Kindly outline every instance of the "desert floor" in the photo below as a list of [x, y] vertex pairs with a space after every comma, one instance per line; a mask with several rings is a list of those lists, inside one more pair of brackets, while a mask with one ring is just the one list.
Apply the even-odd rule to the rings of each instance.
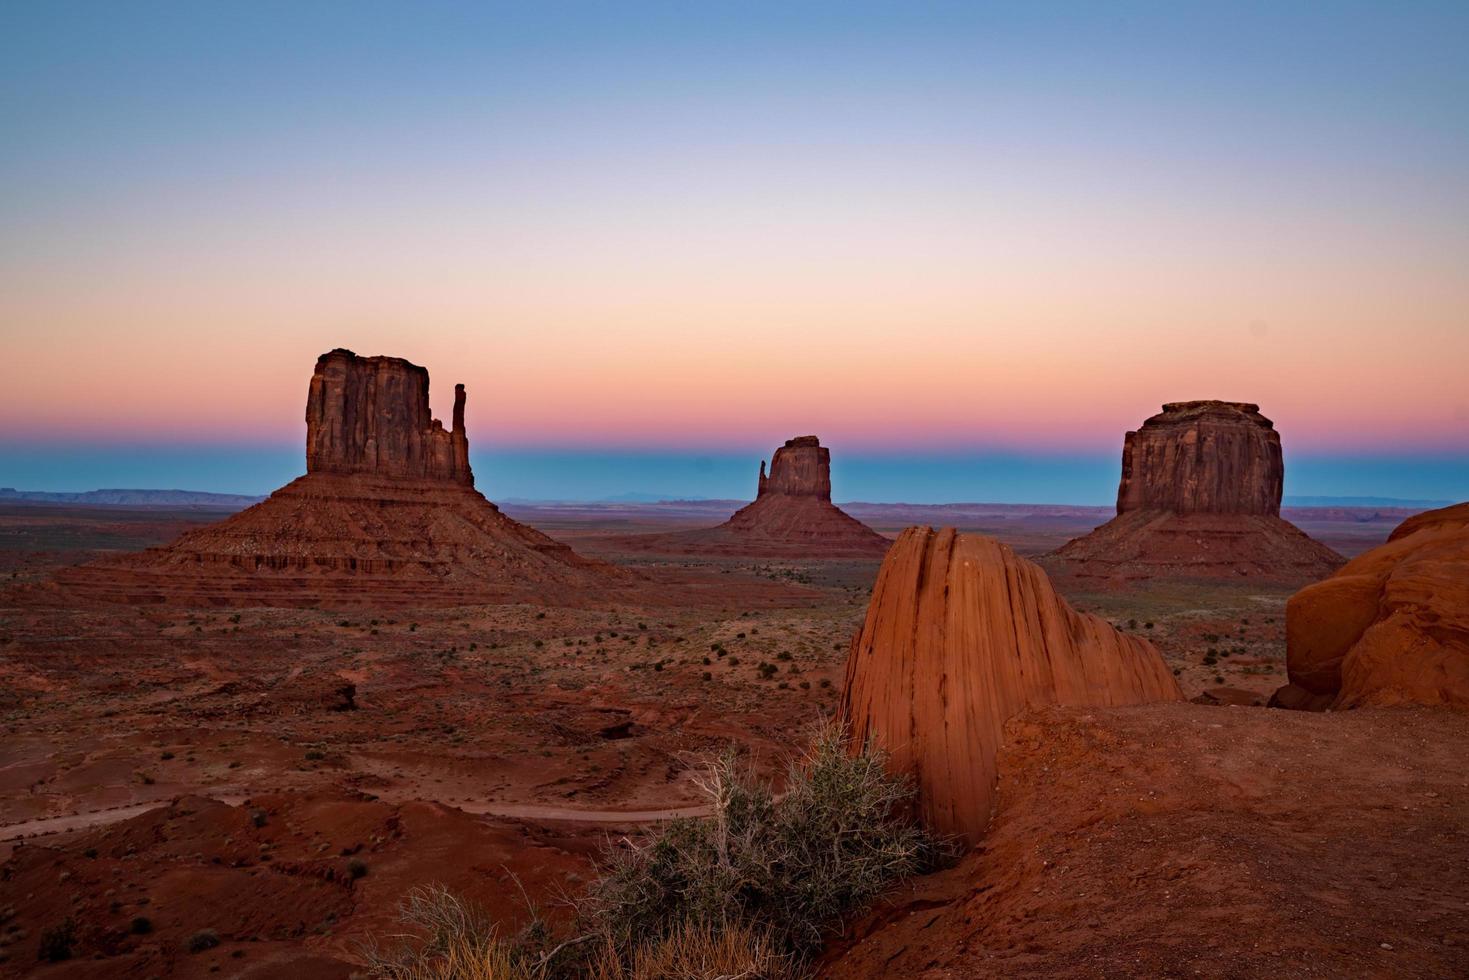
[[[477, 899], [512, 925], [525, 919], [527, 899], [559, 915], [609, 839], [700, 805], [692, 778], [701, 759], [732, 744], [774, 778], [808, 727], [836, 708], [847, 644], [862, 618], [878, 562], [665, 558], [624, 548], [619, 536], [708, 525], [722, 519], [719, 504], [505, 508], [584, 552], [673, 578], [690, 571], [728, 584], [698, 608], [640, 607], [479, 606], [444, 609], [179, 608], [80, 604], [48, 582], [53, 570], [111, 551], [148, 547], [220, 515], [206, 511], [8, 506], [0, 516], [0, 975], [346, 977], [359, 944], [392, 932], [395, 904], [410, 886], [438, 880]], [[824, 968], [837, 975], [991, 976], [1022, 969], [1041, 975], [1332, 975], [1355, 964], [1365, 974], [1433, 976], [1469, 973], [1469, 720], [1422, 710], [1305, 716], [1253, 707], [1284, 681], [1284, 605], [1291, 589], [1254, 583], [1159, 582], [1118, 592], [1079, 586], [1061, 574], [1056, 583], [1072, 603], [1156, 642], [1190, 698], [1211, 702], [1019, 719], [992, 842], [951, 870], [921, 880], [834, 944]], [[936, 508], [853, 505], [852, 512], [887, 533], [917, 521], [984, 530], [1035, 556], [1107, 519], [1099, 508]], [[1347, 555], [1381, 542], [1401, 516], [1338, 510], [1290, 518]], [[77, 926], [76, 958], [57, 965], [37, 964], [38, 935], [68, 918]], [[219, 946], [190, 954], [187, 938], [209, 928]]]

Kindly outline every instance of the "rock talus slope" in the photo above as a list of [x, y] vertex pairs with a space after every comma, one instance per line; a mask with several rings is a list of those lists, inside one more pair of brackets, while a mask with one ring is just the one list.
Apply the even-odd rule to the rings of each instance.
[[996, 761], [1006, 722], [1022, 710], [1045, 705], [1103, 706], [1181, 699], [1180, 689], [1154, 646], [1139, 638], [1123, 634], [1098, 617], [1075, 612], [1055, 591], [1042, 569], [990, 538], [917, 526], [903, 531], [882, 564], [862, 630], [854, 639], [847, 664], [842, 709], [856, 746], [869, 742], [888, 753], [891, 769], [915, 779], [922, 819], [936, 830], [976, 841], [989, 823], [995, 791]]
[[320, 357], [310, 382], [307, 401], [306, 473], [261, 502], [221, 522], [191, 531], [166, 547], [92, 563], [59, 576], [61, 583], [88, 597], [130, 602], [179, 602], [197, 604], [265, 603], [287, 605], [427, 604], [574, 598], [623, 584], [630, 576], [612, 566], [583, 558], [564, 545], [506, 516], [474, 488], [464, 423], [465, 391], [457, 385], [452, 428], [447, 430], [429, 414], [428, 371], [397, 357], [361, 357], [339, 348]]
[[1172, 403], [1125, 437], [1116, 518], [1050, 555], [1065, 570], [1083, 577], [1124, 580], [1174, 575], [1207, 578], [1246, 576], [1309, 582], [1333, 572], [1344, 559], [1279, 516], [1284, 469], [1280, 438], [1272, 422], [1251, 403], [1206, 400]]
[[1313, 709], [1406, 703], [1434, 704], [1469, 710], [1469, 502], [1413, 516], [1393, 531], [1386, 543], [1355, 558], [1332, 577], [1302, 589], [1287, 602], [1287, 669], [1290, 683], [1275, 694], [1273, 705]]

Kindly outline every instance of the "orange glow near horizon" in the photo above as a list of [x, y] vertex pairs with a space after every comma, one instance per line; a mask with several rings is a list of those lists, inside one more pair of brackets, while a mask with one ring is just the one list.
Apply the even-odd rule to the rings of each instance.
[[[225, 38], [206, 14], [175, 12], [177, 39], [132, 12], [98, 10], [92, 27], [38, 10], [16, 18], [10, 54], [22, 96], [0, 110], [11, 144], [0, 165], [7, 221], [0, 231], [0, 441], [296, 441], [313, 358], [334, 346], [406, 357], [429, 368], [441, 417], [456, 381], [468, 385], [470, 437], [479, 445], [758, 447], [800, 432], [859, 448], [1001, 447], [1041, 451], [1108, 451], [1164, 401], [1213, 397], [1259, 402], [1290, 448], [1314, 451], [1469, 451], [1469, 145], [1456, 137], [1466, 89], [1462, 63], [1423, 54], [1454, 33], [1429, 10], [1348, 18], [1316, 11], [1187, 10], [1133, 20], [1084, 5], [1068, 12], [843, 10], [842, 27], [780, 7], [731, 15], [585, 9], [575, 18], [469, 6], [431, 18], [364, 18], [326, 7], [242, 10]], [[1418, 52], [1398, 61], [1360, 57], [1365, 50]]]

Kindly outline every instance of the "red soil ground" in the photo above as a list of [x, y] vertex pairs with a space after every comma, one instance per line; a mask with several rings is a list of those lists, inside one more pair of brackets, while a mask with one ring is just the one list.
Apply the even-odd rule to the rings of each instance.
[[[524, 911], [516, 874], [533, 900], [549, 904], [584, 880], [606, 838], [668, 809], [698, 804], [688, 766], [733, 741], [765, 772], [800, 743], [802, 727], [835, 708], [847, 643], [864, 615], [877, 561], [663, 558], [621, 550], [612, 531], [671, 529], [645, 514], [613, 519], [600, 511], [513, 512], [581, 551], [666, 583], [638, 603], [477, 605], [427, 609], [140, 608], [78, 600], [46, 584], [54, 570], [112, 551], [156, 545], [202, 520], [198, 512], [9, 507], [0, 510], [0, 574], [14, 584], [0, 595], [0, 975], [73, 977], [346, 976], [360, 939], [387, 931], [397, 901], [412, 885], [442, 880], [513, 920]], [[1205, 976], [1281, 973], [1267, 946], [1297, 928], [1323, 971], [1353, 955], [1430, 976], [1463, 962], [1427, 946], [1449, 902], [1463, 912], [1465, 854], [1444, 820], [1465, 828], [1462, 765], [1469, 743], [1459, 718], [1410, 712], [1320, 716], [1182, 705], [1160, 712], [1065, 720], [1065, 739], [1018, 753], [1002, 778], [1000, 835], [965, 868], [919, 882], [955, 908], [981, 886], [1022, 900], [1044, 881], [1005, 885], [1006, 868], [1057, 859], [1025, 850], [1024, 833], [1080, 847], [1092, 825], [1110, 849], [1075, 857], [1097, 876], [1071, 925], [1059, 903], [1027, 927], [1020, 904], [971, 909], [936, 933], [936, 961], [965, 976], [959, 946], [969, 927], [1026, 937], [998, 963], [1041, 963], [1055, 975], [1089, 975], [1091, 954], [1118, 975], [1133, 950], [1144, 965], [1185, 962], [1148, 938], [1160, 928], [1153, 883], [1184, 872], [1205, 882], [1162, 942], [1174, 948], [1188, 935]], [[1155, 583], [1142, 594], [1057, 580], [1071, 603], [1155, 642], [1189, 698], [1223, 686], [1265, 696], [1284, 681], [1283, 590], [1268, 585]], [[990, 515], [1027, 554], [1051, 549], [1076, 532], [1059, 516]], [[53, 965], [36, 961], [41, 932], [70, 917], [76, 924], [75, 958]], [[1179, 829], [1128, 815], [1153, 780], [1176, 806]], [[1253, 895], [1251, 886], [1254, 860], [1268, 860], [1283, 890]], [[222, 945], [189, 954], [187, 937], [210, 928]], [[1399, 921], [1409, 893], [1419, 896], [1427, 923]], [[1260, 907], [1283, 895], [1286, 926], [1265, 922]], [[1079, 930], [1100, 919], [1106, 942], [1084, 945]], [[855, 975], [865, 961], [856, 953], [838, 967]], [[152, 932], [126, 931], [142, 915]]]

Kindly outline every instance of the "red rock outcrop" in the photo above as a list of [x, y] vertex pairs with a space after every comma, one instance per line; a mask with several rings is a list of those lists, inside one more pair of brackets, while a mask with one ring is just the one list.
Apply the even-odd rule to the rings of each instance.
[[1116, 518], [1049, 555], [1064, 569], [1079, 576], [1121, 580], [1175, 575], [1207, 578], [1249, 576], [1292, 581], [1311, 581], [1333, 572], [1344, 559], [1279, 516], [1284, 468], [1279, 434], [1255, 404], [1209, 400], [1165, 404], [1162, 411], [1125, 436]]
[[1283, 460], [1279, 434], [1255, 404], [1217, 401], [1193, 401], [1164, 404], [1162, 413], [1152, 416], [1136, 431], [1125, 434], [1117, 508], [1119, 514], [1137, 510], [1162, 510], [1176, 513], [1253, 514], [1279, 516], [1283, 484]]
[[882, 556], [892, 542], [831, 503], [830, 452], [814, 435], [790, 439], [772, 455], [768, 475], [763, 460], [760, 467], [756, 500], [733, 514], [726, 522], [714, 528], [625, 538], [627, 548], [685, 554], [719, 554], [785, 557], [857, 558]]
[[915, 779], [921, 817], [934, 829], [975, 842], [988, 826], [995, 794], [996, 760], [1006, 722], [1022, 710], [1047, 705], [1101, 706], [1181, 699], [1181, 691], [1156, 649], [1144, 639], [1120, 633], [1099, 617], [1075, 612], [1055, 591], [1043, 570], [995, 540], [978, 535], [915, 526], [904, 531], [883, 561], [864, 623], [849, 652], [842, 708], [854, 745], [871, 743], [888, 753], [890, 769]]
[[361, 357], [342, 348], [320, 356], [310, 383], [306, 411], [306, 462], [308, 475], [316, 473], [357, 474], [448, 481], [473, 486], [464, 422], [465, 386], [456, 384], [452, 431], [445, 431], [441, 422], [430, 415], [428, 371], [403, 359], [383, 356]]
[[1469, 502], [1409, 517], [1392, 533], [1386, 543], [1353, 559], [1332, 577], [1302, 589], [1287, 602], [1287, 669], [1290, 683], [1276, 692], [1271, 704], [1284, 707], [1316, 709], [1407, 703], [1417, 703], [1469, 709]]
[[631, 576], [613, 566], [584, 558], [538, 531], [512, 520], [475, 490], [464, 424], [465, 388], [457, 385], [452, 430], [429, 415], [428, 371], [399, 358], [363, 357], [337, 349], [318, 359], [307, 398], [307, 473], [258, 504], [217, 523], [188, 532], [166, 547], [91, 563], [58, 576], [61, 582], [86, 596], [135, 603], [346, 605], [373, 604], [438, 605], [534, 599], [560, 601], [591, 595], [626, 582]]

